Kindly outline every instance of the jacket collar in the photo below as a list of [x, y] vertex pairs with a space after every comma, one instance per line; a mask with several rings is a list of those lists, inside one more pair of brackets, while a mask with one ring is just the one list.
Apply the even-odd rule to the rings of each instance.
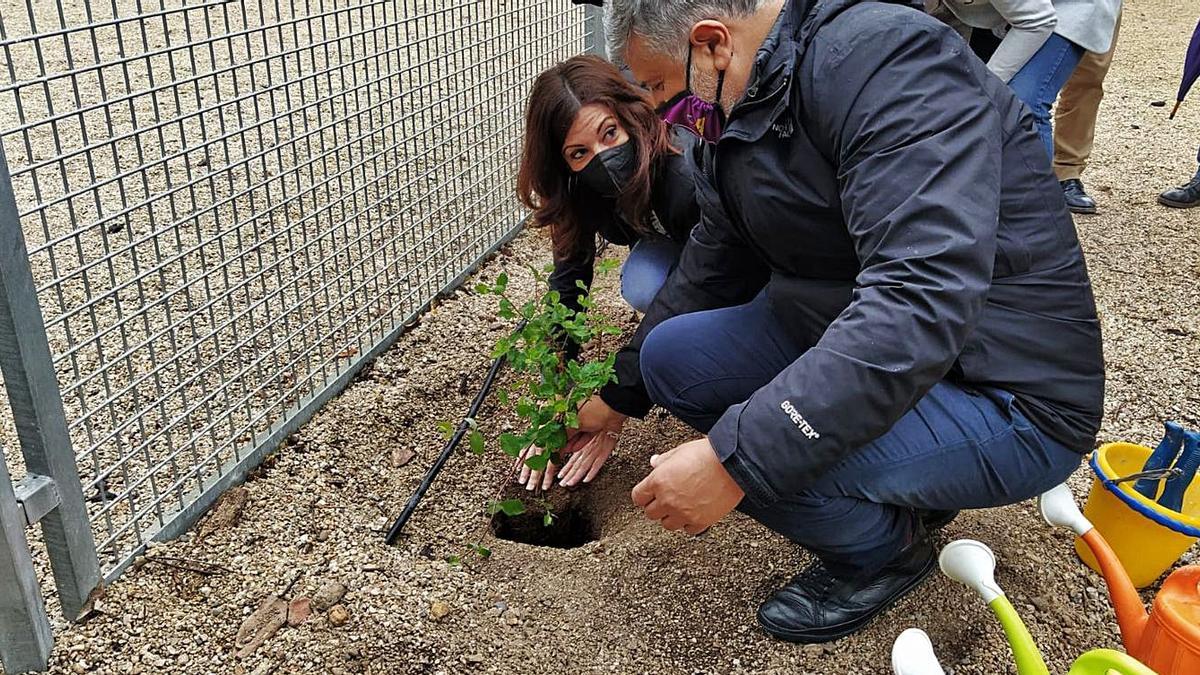
[[[785, 109], [792, 98], [791, 89], [794, 85], [796, 65], [819, 28], [848, 7], [873, 0], [788, 0], [774, 26], [756, 53], [754, 63], [744, 96], [731, 110], [723, 136], [753, 142], [761, 138]], [[920, 0], [879, 0], [884, 2], [920, 6]]]
[[809, 14], [820, 0], [788, 0], [775, 24], [757, 51], [745, 92], [731, 110], [722, 138], [729, 137], [745, 141], [753, 141], [762, 136], [778, 114], [779, 102], [787, 100], [798, 56], [803, 52], [796, 39]]

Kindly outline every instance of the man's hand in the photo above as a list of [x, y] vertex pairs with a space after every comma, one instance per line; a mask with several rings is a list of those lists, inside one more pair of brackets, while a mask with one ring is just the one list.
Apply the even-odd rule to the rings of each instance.
[[644, 510], [647, 517], [658, 521], [669, 530], [683, 529], [690, 534], [699, 534], [733, 510], [745, 494], [724, 469], [707, 438], [702, 438], [679, 446], [664, 454], [651, 456], [652, 472], [632, 490], [633, 503]]

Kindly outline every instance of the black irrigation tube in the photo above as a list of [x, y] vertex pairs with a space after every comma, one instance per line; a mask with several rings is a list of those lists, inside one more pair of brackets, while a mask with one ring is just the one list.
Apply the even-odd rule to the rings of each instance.
[[[391, 525], [386, 536], [386, 543], [390, 545], [395, 543], [399, 537], [404, 526], [411, 517], [419, 503], [451, 456], [463, 437], [471, 426], [468, 420], [473, 420], [477, 415], [498, 374], [507, 360], [501, 355], [494, 360], [464, 419], [460, 422], [454, 434], [448, 441], [420, 484], [410, 498], [401, 513]], [[520, 321], [513, 334], [519, 333], [526, 326], [526, 321]]]

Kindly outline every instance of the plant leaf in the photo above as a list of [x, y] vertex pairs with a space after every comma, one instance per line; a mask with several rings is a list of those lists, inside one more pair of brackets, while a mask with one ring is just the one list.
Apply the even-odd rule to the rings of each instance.
[[510, 433], [502, 433], [500, 437], [501, 450], [507, 455], [511, 457], [518, 457], [526, 445], [523, 438]]
[[437, 423], [436, 427], [438, 431], [443, 437], [448, 439], [454, 435], [455, 429], [454, 425], [447, 421], [441, 421]]
[[484, 451], [484, 438], [481, 432], [477, 430], [473, 430], [470, 435], [469, 442], [471, 452], [475, 454], [482, 454]]
[[535, 455], [526, 459], [525, 464], [531, 469], [537, 471], [545, 470], [550, 460], [550, 456], [546, 453]]
[[606, 258], [599, 261], [595, 264], [596, 271], [601, 274], [606, 274], [616, 269], [620, 266], [620, 261], [613, 258]]
[[526, 510], [523, 502], [519, 499], [510, 499], [502, 501], [495, 501], [490, 503], [487, 510], [490, 516], [501, 512], [508, 516], [515, 516], [523, 514]]

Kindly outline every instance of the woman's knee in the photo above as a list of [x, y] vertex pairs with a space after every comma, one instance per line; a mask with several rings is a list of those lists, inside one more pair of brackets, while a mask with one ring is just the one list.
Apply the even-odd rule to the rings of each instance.
[[637, 275], [623, 273], [621, 279], [621, 296], [636, 312], [646, 313], [658, 291], [660, 286], [651, 287], [643, 282]]
[[678, 259], [681, 248], [678, 244], [667, 240], [645, 240], [635, 245], [622, 269], [621, 278], [621, 295], [637, 311], [645, 313], [670, 274]]

